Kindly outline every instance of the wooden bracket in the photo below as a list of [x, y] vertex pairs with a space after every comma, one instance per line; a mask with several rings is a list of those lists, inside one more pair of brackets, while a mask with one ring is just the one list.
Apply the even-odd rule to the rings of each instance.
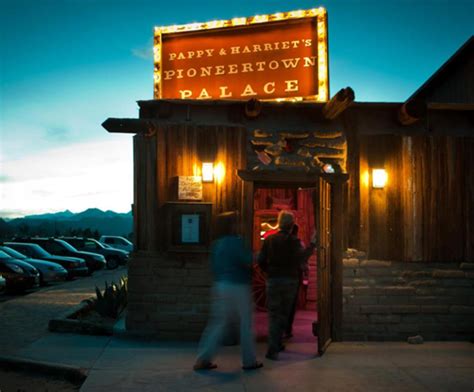
[[323, 116], [327, 119], [332, 120], [336, 118], [340, 114], [351, 105], [355, 98], [355, 93], [351, 87], [347, 87], [342, 89], [336, 94], [325, 104], [322, 110]]
[[427, 112], [427, 104], [421, 101], [414, 100], [412, 101], [407, 101], [399, 108], [398, 113], [398, 120], [401, 125], [410, 125], [416, 122], [421, 118], [425, 116]]
[[245, 113], [248, 118], [255, 118], [259, 116], [261, 112], [262, 108], [262, 102], [255, 98], [253, 98], [246, 102], [245, 107]]

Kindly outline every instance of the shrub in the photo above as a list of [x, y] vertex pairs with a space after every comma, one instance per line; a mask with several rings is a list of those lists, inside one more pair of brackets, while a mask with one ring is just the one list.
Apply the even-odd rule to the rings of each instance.
[[109, 285], [105, 281], [105, 289], [102, 294], [100, 289], [96, 286], [96, 298], [90, 301], [92, 304], [92, 308], [103, 317], [107, 317], [115, 319], [120, 315], [127, 306], [128, 288], [128, 278], [124, 276], [120, 279], [119, 286], [113, 282]]

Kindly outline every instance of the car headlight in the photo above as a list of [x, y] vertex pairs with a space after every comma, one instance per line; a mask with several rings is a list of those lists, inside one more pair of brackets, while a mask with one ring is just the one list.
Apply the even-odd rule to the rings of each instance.
[[17, 265], [16, 264], [6, 263], [7, 266], [13, 271], [17, 273], [24, 273], [24, 269]]

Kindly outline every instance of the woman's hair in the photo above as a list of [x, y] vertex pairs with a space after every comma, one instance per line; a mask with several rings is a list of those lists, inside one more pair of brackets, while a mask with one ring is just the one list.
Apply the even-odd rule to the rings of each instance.
[[294, 223], [294, 214], [289, 211], [283, 210], [279, 212], [278, 219], [278, 225], [281, 230], [290, 231]]
[[228, 235], [232, 235], [237, 234], [238, 211], [231, 211], [229, 212], [222, 213], [217, 216], [216, 223], [216, 238]]

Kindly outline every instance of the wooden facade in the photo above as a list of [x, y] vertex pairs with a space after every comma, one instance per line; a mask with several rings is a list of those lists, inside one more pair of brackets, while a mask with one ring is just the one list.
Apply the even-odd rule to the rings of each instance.
[[[241, 212], [243, 233], [251, 241], [254, 234], [254, 211], [268, 207], [265, 200], [258, 200], [259, 189], [266, 187], [281, 189], [281, 198], [288, 198], [299, 187], [312, 187], [316, 189], [314, 222], [319, 230], [318, 265], [318, 308], [330, 317], [314, 327], [320, 338], [320, 353], [331, 340], [341, 340], [343, 255], [345, 249], [352, 248], [365, 252], [368, 258], [401, 262], [472, 262], [474, 251], [474, 102], [471, 89], [474, 70], [474, 42], [472, 37], [462, 50], [405, 103], [351, 103], [354, 98], [352, 89], [345, 89], [327, 104], [314, 102], [294, 102], [158, 100], [140, 101], [140, 119], [109, 119], [102, 125], [111, 132], [134, 133], [134, 225], [136, 251], [160, 255], [160, 261], [167, 257], [166, 203], [177, 201], [177, 177], [198, 175], [202, 162], [214, 162], [225, 169], [222, 180], [203, 184], [202, 202], [212, 204], [212, 215], [235, 209]], [[372, 187], [372, 171], [376, 168], [384, 168], [388, 176], [387, 184], [381, 189]], [[193, 258], [206, 258], [204, 253]], [[325, 172], [329, 163], [330, 173]]]

